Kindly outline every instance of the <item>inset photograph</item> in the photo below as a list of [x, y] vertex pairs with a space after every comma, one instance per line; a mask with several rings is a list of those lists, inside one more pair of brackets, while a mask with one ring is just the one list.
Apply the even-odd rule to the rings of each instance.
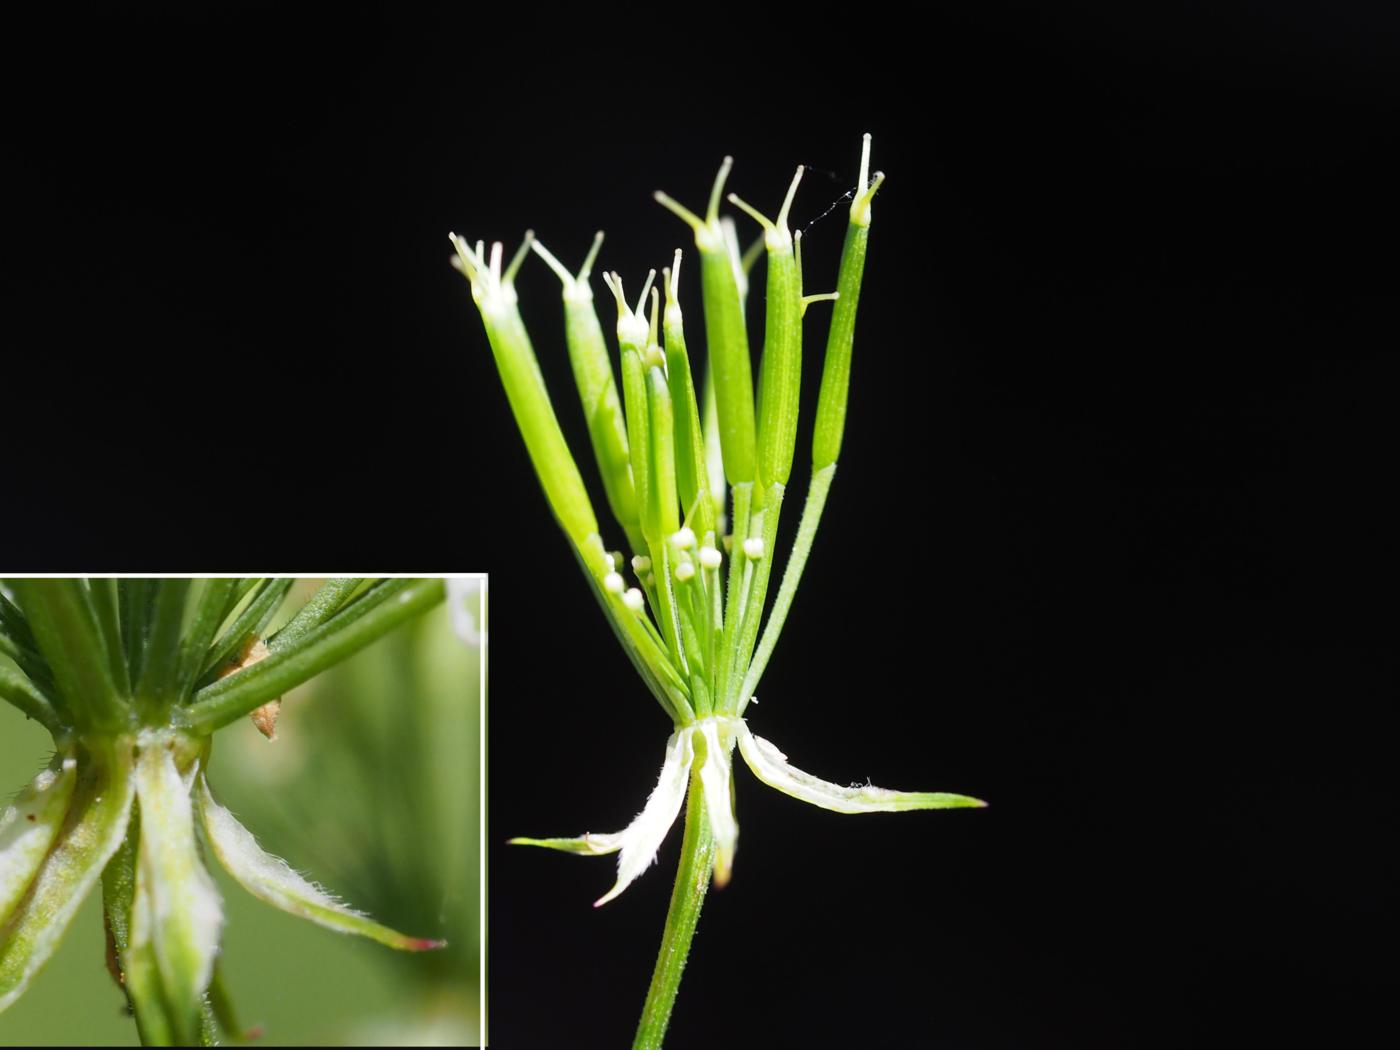
[[474, 1045], [481, 1033], [480, 729], [484, 678], [485, 577], [166, 578], [7, 577], [0, 586], [0, 770], [11, 792], [0, 812], [0, 1041], [12, 1045], [214, 1045], [258, 1040], [267, 1045]]

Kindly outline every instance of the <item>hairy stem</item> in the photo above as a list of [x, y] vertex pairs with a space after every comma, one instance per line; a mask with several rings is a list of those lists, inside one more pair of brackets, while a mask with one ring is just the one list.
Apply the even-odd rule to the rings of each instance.
[[661, 1047], [710, 880], [716, 849], [706, 810], [697, 760], [691, 776], [681, 857], [656, 964], [633, 1045], [633, 1050], [656, 1050]]

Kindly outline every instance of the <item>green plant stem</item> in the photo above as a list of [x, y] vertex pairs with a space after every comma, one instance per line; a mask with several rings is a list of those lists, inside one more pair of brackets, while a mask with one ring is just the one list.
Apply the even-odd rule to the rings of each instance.
[[815, 537], [836, 468], [834, 461], [813, 474], [799, 524], [798, 533], [781, 582], [778, 595], [738, 695], [736, 713], [741, 716], [755, 691], [775, 647], [799, 584]]
[[634, 1041], [632, 1050], [657, 1050], [662, 1044], [711, 876], [716, 848], [705, 806], [698, 759], [691, 775], [681, 856], [657, 960]]

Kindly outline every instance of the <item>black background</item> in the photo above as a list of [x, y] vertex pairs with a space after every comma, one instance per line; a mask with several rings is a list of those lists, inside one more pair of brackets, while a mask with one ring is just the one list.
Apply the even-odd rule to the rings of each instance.
[[[594, 912], [612, 864], [503, 847], [505, 837], [617, 829], [642, 806], [669, 730], [607, 632], [532, 479], [463, 281], [446, 266], [448, 229], [513, 244], [527, 225], [573, 266], [600, 225], [609, 233], [600, 263], [636, 283], [690, 237], [648, 198], [658, 185], [698, 205], [723, 154], [737, 157], [732, 189], [771, 212], [797, 163], [810, 165], [793, 217], [806, 231], [808, 290], [833, 283], [845, 207], [821, 216], [853, 183], [862, 131], [890, 179], [877, 200], [843, 461], [804, 585], [749, 721], [805, 768], [833, 780], [974, 793], [990, 810], [848, 819], [803, 806], [737, 774], [742, 841], [733, 883], [708, 902], [667, 1045], [1024, 1047], [1248, 1044], [1285, 1035], [1341, 1044], [1390, 1020], [1396, 989], [1393, 558], [1394, 427], [1400, 22], [1378, 10], [1231, 6], [1034, 11], [983, 5], [914, 25], [885, 5], [757, 21], [750, 12], [505, 9], [293, 20], [274, 7], [13, 28], [6, 36], [7, 295], [4, 559], [12, 569], [491, 571], [490, 1034], [499, 1047], [621, 1046], [630, 1038], [660, 930], [680, 833], [621, 900]], [[564, 428], [592, 479], [565, 363], [554, 277], [531, 261], [520, 290]], [[807, 333], [816, 348], [828, 313], [814, 307]]]

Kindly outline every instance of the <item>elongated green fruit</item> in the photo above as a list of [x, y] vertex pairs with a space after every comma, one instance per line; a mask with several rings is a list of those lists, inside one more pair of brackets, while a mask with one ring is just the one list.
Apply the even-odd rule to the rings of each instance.
[[658, 534], [649, 526], [654, 525], [654, 516], [647, 511], [651, 505], [652, 461], [650, 447], [650, 432], [645, 357], [648, 346], [648, 325], [642, 314], [642, 306], [655, 276], [654, 270], [648, 274], [636, 311], [632, 310], [627, 303], [621, 279], [617, 274], [604, 274], [604, 280], [615, 298], [617, 310], [616, 330], [621, 360], [622, 391], [630, 464], [636, 499], [641, 513], [641, 531], [647, 548], [658, 542]]
[[755, 479], [755, 431], [752, 369], [747, 335], [729, 257], [723, 250], [707, 252], [701, 249], [703, 300], [707, 342], [714, 379], [720, 427], [720, 442], [726, 477], [731, 486]]
[[750, 700], [775, 647], [802, 576], [827, 498], [841, 447], [848, 395], [855, 320], [863, 273], [873, 196], [885, 178], [879, 173], [869, 180], [871, 136], [864, 136], [859, 184], [850, 211], [850, 219], [840, 265], [837, 297], [826, 351], [813, 440], [813, 471], [792, 554], [788, 560], [773, 609], [765, 625], [754, 656], [739, 691], [736, 710], [741, 713]]
[[[645, 600], [640, 590], [627, 588], [613, 556], [607, 553], [596, 530], [575, 545], [575, 552], [595, 594], [617, 636], [651, 688], [654, 696], [676, 723], [693, 717], [687, 688], [668, 656], [670, 645], [659, 636], [643, 614]], [[638, 314], [654, 276], [654, 271], [649, 275], [636, 313], [627, 306], [620, 279], [614, 274], [604, 274], [604, 280], [617, 300], [618, 317], [617, 330], [622, 359], [623, 396], [626, 410], [629, 464], [639, 507], [647, 506], [647, 486], [651, 471], [649, 413], [642, 351], [649, 343], [647, 322]], [[642, 549], [654, 550], [662, 538], [647, 536], [643, 527]]]
[[[513, 277], [523, 256], [523, 249], [503, 274], [501, 267], [502, 245], [498, 242], [492, 246], [489, 262], [480, 245], [475, 251], [454, 234], [450, 237], [457, 250], [461, 266], [471, 283], [473, 298], [478, 306], [509, 403], [552, 511], [569, 537], [578, 546], [599, 529], [578, 468], [568, 448], [543, 383], [535, 354], [517, 309]], [[525, 250], [533, 236], [527, 233]]]
[[814, 427], [813, 450], [813, 471], [818, 471], [837, 461], [841, 449], [848, 398], [855, 325], [871, 219], [871, 203], [884, 179], [883, 173], [876, 173], [872, 182], [869, 178], [871, 137], [868, 133], [864, 138], [858, 188], [850, 210], [848, 227], [840, 263], [836, 302], [828, 338]]
[[632, 473], [626, 424], [603, 330], [595, 309], [589, 274], [604, 236], [600, 230], [578, 275], [572, 275], [538, 240], [531, 247], [561, 279], [568, 353], [594, 453], [609, 506], [635, 552], [643, 550], [639, 511]]
[[[666, 538], [675, 531], [677, 520], [674, 455], [674, 427], [667, 386], [660, 367], [664, 359], [656, 342], [654, 270], [649, 272], [635, 311], [628, 307], [619, 275], [607, 275], [607, 281], [616, 298], [618, 311], [617, 334], [622, 355], [623, 389], [633, 469], [642, 515], [642, 530], [656, 577], [655, 587], [647, 585], [670, 664], [684, 677], [686, 669], [667, 570]], [[642, 311], [649, 291], [653, 296], [652, 321], [648, 323]], [[639, 623], [649, 628], [640, 604], [633, 599]], [[615, 589], [620, 578], [611, 581]]]
[[653, 197], [692, 227], [700, 254], [706, 337], [712, 380], [715, 386], [721, 448], [726, 476], [731, 486], [755, 480], [755, 426], [752, 366], [741, 297], [734, 266], [719, 220], [718, 205], [732, 163], [732, 158], [726, 157], [716, 178], [704, 221], [659, 190]]
[[804, 168], [798, 167], [776, 220], [771, 221], [731, 193], [729, 199], [763, 226], [768, 268], [765, 337], [759, 386], [757, 492], [763, 493], [774, 483], [787, 484], [795, 450], [800, 388], [802, 336], [802, 300], [800, 276], [794, 254], [794, 241], [787, 225], [787, 217]]
[[[652, 473], [648, 505], [648, 510], [656, 535], [669, 538], [680, 527], [677, 488], [675, 416], [667, 379], [660, 366], [654, 363], [647, 371], [646, 379]], [[659, 360], [659, 348], [652, 348]]]
[[672, 268], [663, 271], [666, 300], [663, 315], [663, 330], [668, 382], [674, 414], [677, 486], [680, 502], [695, 532], [702, 537], [715, 530], [716, 513], [710, 489], [705, 447], [698, 402], [685, 340], [683, 316], [678, 297], [678, 285], [682, 252], [677, 248]]
[[725, 479], [719, 436], [717, 401], [711, 368], [707, 366], [702, 395], [702, 433], [705, 450], [706, 474], [714, 508], [717, 535], [724, 531], [720, 524], [723, 520], [726, 508]]
[[[676, 487], [674, 419], [667, 381], [659, 364], [653, 363], [646, 371], [651, 469], [649, 499], [644, 520], [644, 531], [650, 530], [658, 539], [651, 547], [651, 556], [656, 577], [657, 615], [675, 666], [684, 675], [689, 675], [689, 665], [683, 644], [673, 581], [670, 542], [679, 527]], [[660, 349], [654, 346], [648, 350], [649, 357], [659, 363]]]
[[645, 370], [638, 348], [624, 345], [621, 351], [620, 359], [630, 456], [636, 495], [641, 510], [640, 525], [645, 544], [649, 546], [657, 541], [658, 536], [654, 529], [654, 515], [649, 513], [652, 486], [649, 414]]

